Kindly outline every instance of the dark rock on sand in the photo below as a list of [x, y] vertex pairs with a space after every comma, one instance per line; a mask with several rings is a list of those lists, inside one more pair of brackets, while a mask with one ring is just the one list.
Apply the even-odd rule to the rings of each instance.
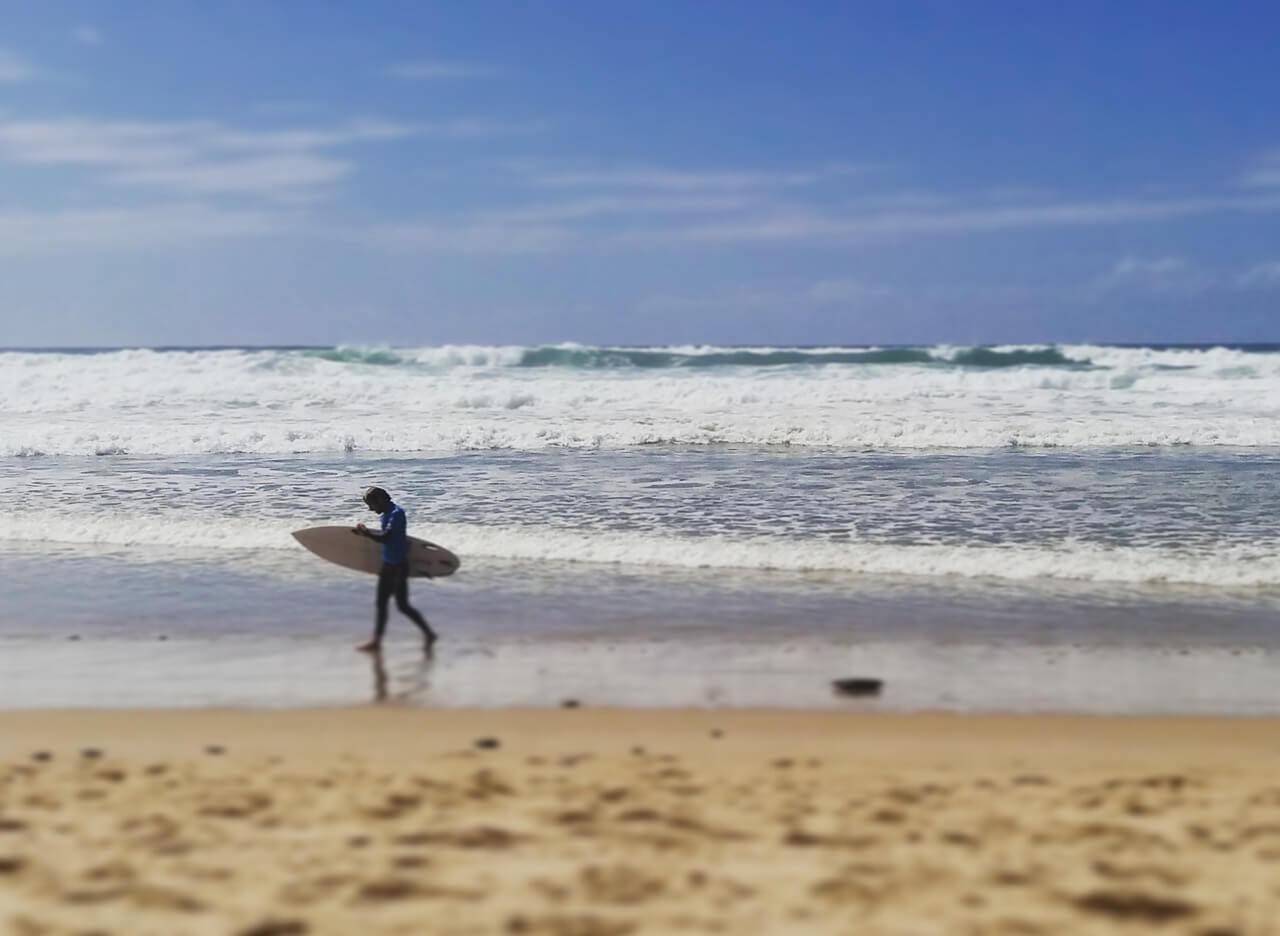
[[845, 678], [833, 680], [832, 685], [836, 694], [846, 696], [871, 696], [879, 694], [883, 686], [883, 680], [874, 678]]

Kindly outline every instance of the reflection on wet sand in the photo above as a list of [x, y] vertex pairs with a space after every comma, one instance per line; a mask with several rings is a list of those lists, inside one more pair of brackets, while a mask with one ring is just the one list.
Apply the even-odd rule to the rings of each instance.
[[396, 675], [396, 682], [402, 687], [392, 692], [392, 678], [389, 676], [384, 653], [379, 651], [368, 654], [372, 666], [374, 687], [374, 703], [424, 701], [430, 687], [430, 675], [434, 662], [434, 654], [429, 648], [426, 653], [416, 658], [413, 663], [403, 668]]

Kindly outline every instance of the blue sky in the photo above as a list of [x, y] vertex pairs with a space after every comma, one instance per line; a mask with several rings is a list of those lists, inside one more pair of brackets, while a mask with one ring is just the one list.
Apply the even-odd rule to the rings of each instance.
[[1280, 9], [1269, 2], [1017, 2], [607, 3], [239, 2], [0, 2], [0, 346], [325, 343], [775, 343], [1280, 340], [1280, 59], [1274, 48]]

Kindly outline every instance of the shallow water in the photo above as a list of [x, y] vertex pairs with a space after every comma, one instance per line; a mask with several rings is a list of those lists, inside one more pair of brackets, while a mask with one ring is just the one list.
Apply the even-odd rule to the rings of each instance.
[[[392, 614], [382, 668], [351, 648], [367, 636], [372, 616], [372, 577], [335, 570], [303, 553], [287, 575], [271, 569], [232, 571], [225, 556], [176, 562], [152, 548], [128, 555], [0, 555], [0, 590], [8, 597], [0, 635], [0, 707], [59, 706], [320, 705], [391, 701], [430, 705], [555, 705], [570, 697], [594, 705], [850, 706], [893, 710], [1267, 713], [1277, 711], [1274, 675], [1280, 652], [1273, 625], [1277, 607], [1264, 599], [1206, 600], [1147, 587], [1105, 590], [1074, 585], [1054, 591], [1018, 584], [963, 581], [937, 587], [909, 580], [687, 570], [674, 577], [585, 564], [555, 570], [530, 562], [479, 563], [448, 580], [414, 583], [412, 598], [443, 635], [433, 661], [424, 661], [410, 622]], [[831, 680], [852, 676], [883, 678], [886, 688], [876, 700], [849, 700], [833, 695]]]
[[426, 677], [418, 672], [411, 632], [401, 624], [387, 662], [388, 693], [430, 704], [555, 704], [566, 694], [617, 704], [832, 705], [830, 679], [863, 674], [890, 680], [877, 707], [1274, 712], [1267, 684], [1280, 591], [1280, 350], [1269, 348], [592, 349], [564, 348], [252, 349], [0, 354], [0, 705], [343, 703], [370, 697], [371, 667], [348, 650], [369, 629], [373, 584], [303, 552], [290, 530], [371, 518], [358, 499], [366, 485], [383, 484], [409, 513], [410, 530], [460, 554], [464, 568], [449, 581], [415, 584], [416, 598], [446, 638]]

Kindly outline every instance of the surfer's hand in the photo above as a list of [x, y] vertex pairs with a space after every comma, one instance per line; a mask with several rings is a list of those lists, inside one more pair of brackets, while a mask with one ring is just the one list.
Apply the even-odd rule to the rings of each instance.
[[352, 532], [358, 535], [367, 535], [367, 529], [364, 523], [358, 523]]

